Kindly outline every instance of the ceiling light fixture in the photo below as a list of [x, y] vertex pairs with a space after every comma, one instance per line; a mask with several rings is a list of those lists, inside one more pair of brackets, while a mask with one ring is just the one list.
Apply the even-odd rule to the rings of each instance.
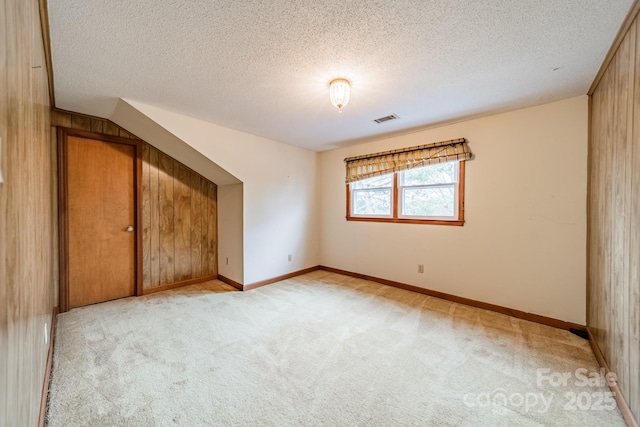
[[347, 79], [341, 78], [333, 79], [329, 84], [330, 99], [333, 105], [338, 109], [341, 114], [342, 108], [346, 106], [349, 101], [350, 97], [350, 83]]

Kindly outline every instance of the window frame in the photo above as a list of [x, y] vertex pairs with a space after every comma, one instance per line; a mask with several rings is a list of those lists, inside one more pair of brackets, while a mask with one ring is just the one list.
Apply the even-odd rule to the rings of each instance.
[[[351, 212], [351, 191], [349, 182], [346, 185], [346, 221], [376, 222], [398, 223], [419, 224], [444, 225], [453, 226], [463, 226], [465, 222], [464, 218], [465, 175], [465, 160], [459, 160], [458, 165], [457, 201], [457, 219], [448, 219], [440, 217], [435, 217], [427, 219], [423, 219], [413, 216], [404, 216], [400, 215], [401, 202], [400, 195], [402, 188], [411, 188], [412, 186], [401, 187], [399, 184], [399, 174], [402, 172], [393, 172], [393, 187], [391, 188], [392, 208], [392, 216], [373, 216], [353, 215]], [[433, 188], [438, 185], [432, 185]]]
[[[387, 215], [380, 214], [380, 215], [369, 214], [359, 215], [355, 214], [351, 214], [352, 217], [359, 218], [393, 219], [394, 217], [396, 185], [396, 177], [394, 173], [384, 174], [385, 175], [393, 175], [391, 181], [391, 186], [387, 187], [378, 187], [362, 189], [357, 189], [353, 190], [349, 187], [349, 201], [351, 201], [352, 197], [351, 191], [356, 192], [379, 191], [389, 191], [390, 195], [389, 197], [390, 213]], [[349, 186], [351, 184], [346, 184]]]

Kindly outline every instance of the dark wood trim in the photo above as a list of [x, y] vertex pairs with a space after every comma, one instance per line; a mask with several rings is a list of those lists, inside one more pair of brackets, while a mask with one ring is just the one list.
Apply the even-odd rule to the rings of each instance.
[[464, 224], [465, 200], [465, 175], [466, 161], [459, 161], [459, 172], [458, 195], [458, 218], [457, 222], [461, 222], [460, 226]]
[[349, 184], [346, 184], [346, 221], [372, 222], [393, 223], [412, 224], [435, 225], [458, 226], [464, 226], [465, 188], [465, 160], [459, 162], [458, 202], [458, 219], [454, 220], [437, 219], [439, 220], [428, 219], [404, 218], [399, 216], [399, 191], [398, 172], [394, 173], [392, 203], [392, 218], [386, 217], [382, 218], [351, 216], [351, 200]]
[[591, 161], [592, 163], [593, 143], [592, 126], [593, 114], [592, 110], [593, 106], [592, 96], [588, 95], [588, 127], [587, 131], [588, 135], [587, 166], [586, 218], [586, 261], [585, 265], [586, 273], [586, 309], [585, 314], [587, 327], [591, 324], [590, 319], [590, 314], [591, 300], [590, 296], [591, 292], [590, 264], [591, 256], [591, 235], [590, 231], [591, 211], [591, 200], [592, 196], [591, 192], [592, 176], [591, 177], [592, 168]]
[[67, 151], [66, 136], [62, 128], [57, 128], [57, 162], [58, 184], [58, 219], [59, 217], [58, 232], [59, 268], [59, 306], [60, 312], [65, 312], [69, 310], [68, 281], [68, 232], [68, 218], [67, 211], [68, 207], [66, 195], [68, 194], [67, 189], [67, 172], [66, 165]]
[[609, 66], [629, 29], [640, 11], [640, 0], [635, 0], [634, 4], [631, 7], [616, 36], [606, 56], [587, 93], [590, 97], [594, 93], [598, 85]]
[[347, 217], [347, 221], [374, 222], [392, 223], [413, 224], [427, 224], [436, 225], [459, 226], [463, 226], [466, 221], [452, 220], [427, 220], [409, 219], [387, 218], [351, 217]]
[[242, 284], [224, 276], [220, 275], [218, 275], [218, 280], [230, 285], [237, 289], [241, 291], [243, 291], [243, 286]]
[[345, 219], [346, 217], [348, 221], [351, 216], [350, 209], [351, 205], [351, 201], [349, 184], [347, 182], [346, 187], [346, 212]]
[[[617, 381], [614, 385], [609, 385], [610, 389], [614, 395], [618, 407], [628, 427], [639, 427], [638, 423], [633, 414], [623, 394], [619, 387]], [[596, 358], [599, 364], [605, 371], [605, 375], [609, 374], [611, 371], [597, 342], [590, 329], [587, 326], [587, 330], [589, 338], [589, 342]]]
[[326, 271], [349, 276], [372, 281], [398, 288], [423, 294], [461, 304], [491, 311], [557, 328], [567, 330], [573, 328], [581, 330], [585, 330], [586, 326], [522, 311], [475, 300], [411, 285], [367, 275], [319, 265], [319, 269]]
[[157, 287], [143, 289], [141, 295], [147, 295], [163, 291], [174, 289], [191, 285], [205, 282], [219, 279], [219, 275], [215, 274], [213, 275], [203, 276], [203, 277], [185, 280]]
[[308, 273], [321, 269], [320, 265], [308, 268], [289, 273], [269, 279], [252, 283], [253, 284], [243, 285], [243, 291], [246, 291], [254, 289], [277, 282]]
[[56, 319], [59, 312], [59, 308], [54, 306], [52, 313], [50, 332], [49, 347], [47, 357], [42, 391], [38, 425], [40, 427], [44, 427], [46, 418], [48, 403], [53, 357], [53, 353], [57, 322]]
[[46, 65], [46, 69], [48, 81], [48, 86], [50, 102], [51, 107], [55, 106], [55, 100], [54, 83], [51, 51], [50, 30], [49, 24], [48, 5], [47, 0], [38, 0], [39, 8], [39, 12], [44, 53]]
[[393, 192], [392, 196], [393, 210], [392, 214], [394, 219], [398, 219], [399, 217], [399, 211], [398, 207], [399, 197], [398, 177], [398, 173], [394, 173], [393, 176]]
[[68, 273], [68, 231], [69, 227], [68, 220], [68, 206], [67, 199], [68, 183], [66, 159], [67, 155], [67, 137], [74, 136], [103, 141], [103, 142], [129, 145], [134, 147], [134, 188], [135, 212], [134, 217], [136, 222], [135, 245], [134, 251], [135, 255], [134, 290], [134, 295], [142, 295], [142, 193], [141, 189], [142, 175], [142, 144], [140, 140], [114, 136], [88, 131], [63, 127], [57, 127], [58, 187], [59, 243], [59, 299], [60, 312], [65, 312], [69, 310]]

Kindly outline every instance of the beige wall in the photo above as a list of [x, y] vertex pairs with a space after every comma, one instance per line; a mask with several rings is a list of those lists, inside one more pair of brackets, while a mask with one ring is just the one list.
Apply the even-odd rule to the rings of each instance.
[[50, 103], [38, 4], [36, 0], [7, 0], [2, 3], [0, 14], [0, 135], [2, 141], [1, 167], [5, 183], [0, 183], [0, 426], [36, 426], [38, 420], [50, 334], [53, 306], [53, 262], [55, 255], [52, 189], [53, 166], [51, 160]]
[[230, 184], [228, 185], [218, 186], [218, 223], [219, 261], [218, 272], [220, 275], [240, 283], [244, 281], [242, 260], [243, 256], [243, 247], [242, 243], [243, 229], [243, 210], [242, 206], [243, 192], [243, 184]]
[[629, 405], [635, 419], [640, 422], [640, 84], [640, 25], [636, 17], [592, 96], [590, 156], [589, 217], [589, 277], [588, 284], [589, 302], [588, 325], [611, 370], [616, 373], [621, 391]]
[[[583, 96], [545, 105], [468, 121], [332, 151], [320, 153], [321, 208], [320, 213], [320, 260], [323, 265], [414, 285], [455, 295], [581, 324], [585, 324], [585, 230], [587, 127], [587, 97]], [[452, 139], [466, 137], [476, 158], [466, 163], [466, 223], [463, 227], [357, 222], [346, 222], [345, 217], [344, 157]], [[425, 264], [425, 274], [417, 273], [417, 264]]]

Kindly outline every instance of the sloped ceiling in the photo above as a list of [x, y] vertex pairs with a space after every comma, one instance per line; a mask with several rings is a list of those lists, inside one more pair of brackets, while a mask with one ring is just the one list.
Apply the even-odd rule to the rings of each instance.
[[[107, 118], [111, 117], [120, 97], [130, 99], [278, 141], [320, 151], [393, 133], [404, 132], [440, 123], [524, 107], [585, 94], [634, 0], [435, 0], [353, 1], [213, 0], [111, 0], [105, 1], [49, 0], [56, 107]], [[343, 76], [352, 81], [352, 100], [340, 115], [328, 100], [328, 81]], [[402, 119], [377, 125], [373, 119], [395, 113]]]

